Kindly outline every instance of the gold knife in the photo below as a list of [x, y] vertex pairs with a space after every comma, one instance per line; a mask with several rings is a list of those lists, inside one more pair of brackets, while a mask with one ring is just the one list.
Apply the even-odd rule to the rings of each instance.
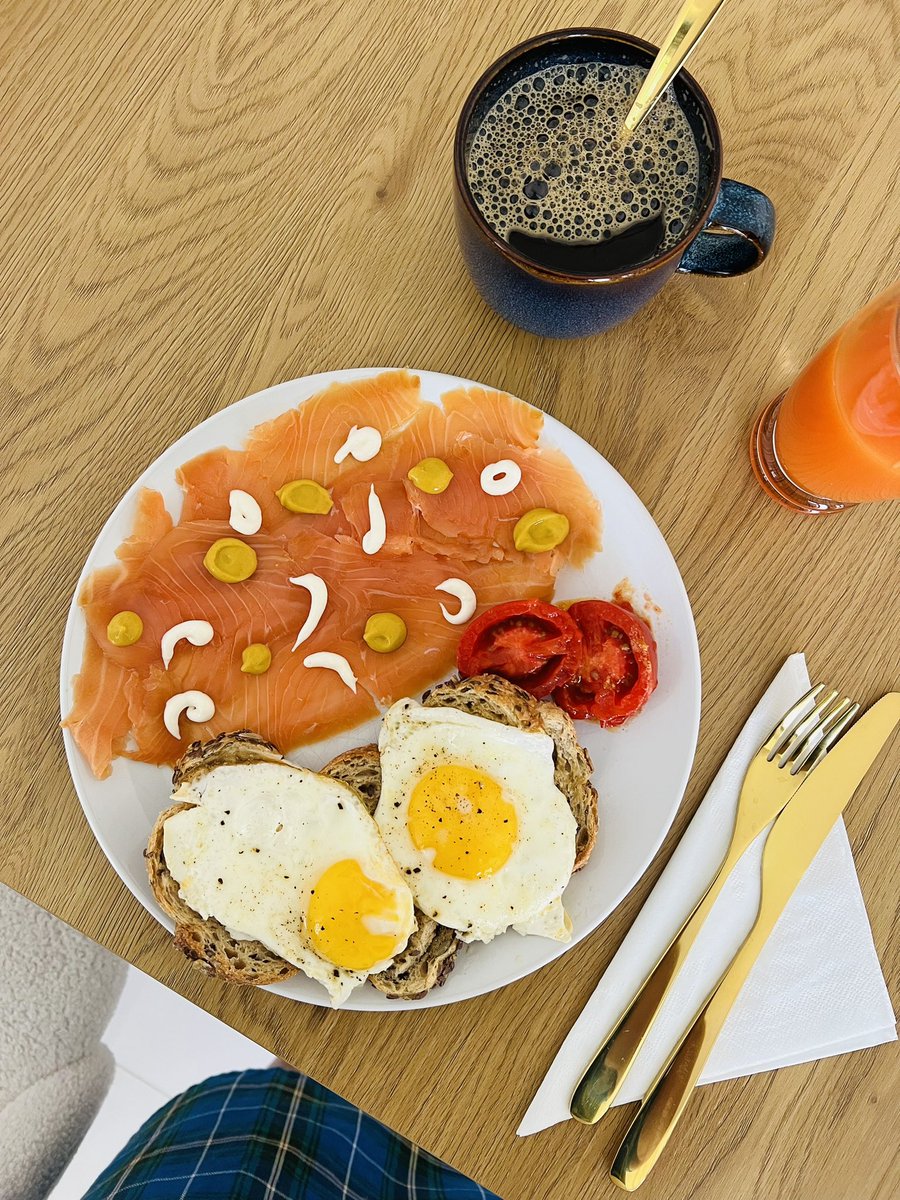
[[764, 847], [760, 903], [756, 920], [735, 958], [654, 1081], [618, 1150], [611, 1171], [612, 1180], [627, 1191], [634, 1191], [646, 1179], [667, 1143], [689, 1099], [728, 1014], [758, 956], [798, 884], [900, 718], [900, 693], [890, 693], [874, 704], [837, 743], [776, 819]]

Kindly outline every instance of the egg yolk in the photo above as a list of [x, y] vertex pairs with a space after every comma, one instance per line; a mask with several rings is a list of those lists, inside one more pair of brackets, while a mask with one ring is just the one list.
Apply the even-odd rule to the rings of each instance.
[[445, 491], [453, 478], [453, 473], [445, 462], [437, 458], [425, 458], [409, 470], [408, 477], [417, 489], [428, 494], [439, 494]]
[[203, 563], [209, 573], [215, 578], [223, 582], [234, 583], [244, 581], [253, 575], [257, 568], [257, 555], [251, 546], [237, 538], [221, 538], [212, 544], [204, 557]]
[[566, 515], [544, 508], [535, 508], [524, 514], [517, 523], [514, 529], [514, 543], [517, 550], [529, 553], [540, 553], [549, 551], [562, 543], [568, 535], [570, 526]]
[[242, 653], [242, 662], [240, 670], [244, 673], [259, 675], [265, 673], [271, 665], [272, 655], [268, 646], [262, 643], [254, 643], [247, 646]]
[[403, 921], [395, 892], [383, 884], [368, 877], [355, 859], [345, 859], [332, 864], [317, 881], [311, 893], [306, 919], [307, 933], [312, 948], [323, 958], [338, 967], [350, 970], [368, 970], [394, 956], [405, 944]]
[[138, 614], [130, 610], [123, 610], [113, 616], [107, 626], [107, 637], [111, 644], [122, 647], [133, 645], [141, 638], [143, 630], [143, 622]]
[[407, 639], [407, 625], [399, 615], [390, 612], [374, 613], [367, 620], [363, 636], [365, 643], [373, 650], [379, 653], [388, 653], [399, 649]]
[[407, 820], [410, 836], [417, 849], [434, 851], [433, 867], [445, 874], [465, 879], [477, 879], [492, 875], [506, 863], [517, 840], [517, 818], [515, 806], [505, 799], [500, 785], [488, 775], [467, 766], [447, 764], [433, 768], [418, 781], [410, 799]]
[[289, 511], [296, 513], [325, 515], [330, 511], [334, 503], [328, 491], [314, 480], [302, 479], [287, 483], [277, 490], [276, 494], [282, 506]]

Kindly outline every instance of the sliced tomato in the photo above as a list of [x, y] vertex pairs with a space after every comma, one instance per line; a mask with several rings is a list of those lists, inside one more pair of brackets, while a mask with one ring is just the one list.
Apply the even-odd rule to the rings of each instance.
[[554, 691], [553, 698], [571, 717], [594, 720], [606, 727], [619, 726], [639, 712], [655, 689], [658, 681], [656, 644], [648, 625], [629, 608], [602, 599], [573, 602], [566, 611], [580, 629], [582, 637], [581, 663], [574, 678]]
[[461, 675], [467, 676], [485, 673], [497, 674], [517, 684], [538, 698], [544, 697], [573, 678], [581, 658], [582, 637], [576, 622], [567, 613], [544, 601], [531, 599], [502, 603], [487, 610], [468, 625], [458, 647], [457, 664]]

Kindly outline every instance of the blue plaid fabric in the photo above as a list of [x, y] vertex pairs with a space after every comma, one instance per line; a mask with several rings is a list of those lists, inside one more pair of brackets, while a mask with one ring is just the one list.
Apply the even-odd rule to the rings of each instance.
[[117, 1197], [135, 1200], [347, 1200], [498, 1200], [489, 1192], [310, 1079], [282, 1068], [219, 1075], [192, 1087], [162, 1107], [133, 1136], [87, 1192], [83, 1200], [106, 1200]]

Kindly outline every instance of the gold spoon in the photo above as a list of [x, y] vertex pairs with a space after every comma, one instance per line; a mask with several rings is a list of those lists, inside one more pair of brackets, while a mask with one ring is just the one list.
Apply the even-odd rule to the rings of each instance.
[[672, 79], [682, 66], [725, 0], [686, 0], [657, 54], [624, 122], [625, 132], [633, 134], [654, 106]]

